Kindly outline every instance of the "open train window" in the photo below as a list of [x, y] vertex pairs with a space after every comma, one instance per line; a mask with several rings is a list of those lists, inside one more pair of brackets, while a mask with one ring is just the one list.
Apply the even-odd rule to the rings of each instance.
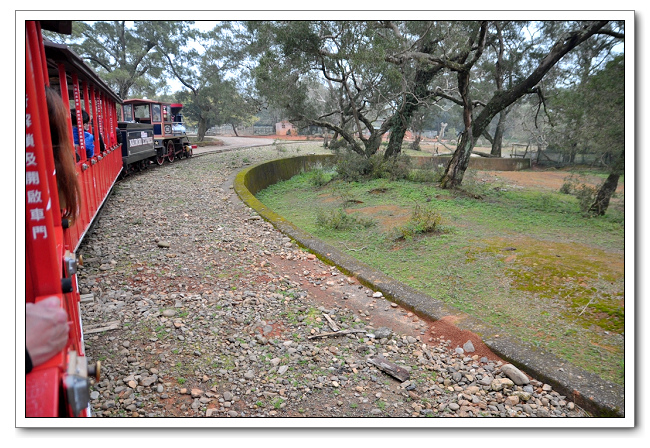
[[152, 117], [153, 115], [152, 121], [155, 122], [160, 122], [162, 121], [161, 116], [161, 108], [160, 104], [153, 104], [152, 107]]
[[132, 106], [130, 105], [124, 105], [123, 108], [123, 121], [129, 122], [134, 121], [133, 114]]
[[136, 105], [134, 109], [134, 117], [137, 119], [142, 119], [149, 120], [150, 118], [150, 114], [149, 105]]

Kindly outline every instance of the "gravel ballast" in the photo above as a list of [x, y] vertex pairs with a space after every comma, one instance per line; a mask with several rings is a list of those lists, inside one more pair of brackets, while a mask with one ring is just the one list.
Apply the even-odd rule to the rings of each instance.
[[[586, 413], [564, 396], [493, 355], [480, 352], [476, 341], [453, 341], [421, 320], [306, 252], [239, 201], [232, 189], [232, 177], [245, 166], [286, 155], [275, 147], [239, 149], [182, 160], [127, 177], [118, 183], [79, 251], [85, 261], [78, 274], [81, 294], [87, 299], [81, 303], [87, 356], [102, 363], [102, 378], [91, 386], [91, 406], [94, 417], [211, 417], [215, 418], [292, 417], [587, 417]], [[295, 153], [315, 150], [316, 146], [286, 145], [281, 150]]]

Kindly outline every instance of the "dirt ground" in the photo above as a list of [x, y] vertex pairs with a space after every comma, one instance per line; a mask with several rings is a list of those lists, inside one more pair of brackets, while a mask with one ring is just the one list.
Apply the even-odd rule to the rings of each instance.
[[[374, 292], [363, 286], [355, 279], [347, 277], [343, 284], [337, 281], [337, 277], [332, 275], [332, 270], [314, 256], [310, 255], [307, 260], [289, 260], [276, 256], [270, 261], [280, 271], [290, 276], [292, 281], [299, 282], [308, 293], [311, 298], [326, 308], [338, 307], [361, 311], [367, 315], [366, 319], [374, 328], [387, 327], [398, 333], [414, 337], [419, 337], [422, 342], [429, 343], [439, 340], [451, 341], [450, 348], [462, 347], [468, 340], [474, 345], [475, 351], [471, 355], [477, 355], [495, 361], [503, 361], [484, 344], [479, 336], [472, 332], [460, 329], [454, 325], [455, 317], [451, 316], [435, 321], [419, 317], [382, 297], [378, 298], [368, 297]], [[323, 283], [328, 283], [328, 289], [324, 291], [318, 286], [304, 280], [300, 273], [305, 271], [314, 272], [320, 272]]]
[[[545, 189], [557, 192], [565, 182], [566, 178], [572, 174], [568, 169], [540, 168], [533, 168], [532, 170], [522, 171], [478, 171], [478, 178], [488, 178], [495, 181], [500, 180], [512, 185]], [[597, 186], [603, 181], [595, 176], [585, 176], [584, 181], [592, 186]], [[620, 182], [616, 191], [619, 193], [624, 193], [624, 186]]]

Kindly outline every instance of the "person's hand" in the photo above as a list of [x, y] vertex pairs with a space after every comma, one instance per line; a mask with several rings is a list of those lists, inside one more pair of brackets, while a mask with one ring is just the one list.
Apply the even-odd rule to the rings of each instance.
[[61, 308], [60, 298], [53, 296], [36, 303], [26, 303], [26, 347], [32, 361], [33, 366], [37, 366], [45, 362], [51, 358], [65, 347], [68, 339], [69, 330], [68, 317], [66, 311]]

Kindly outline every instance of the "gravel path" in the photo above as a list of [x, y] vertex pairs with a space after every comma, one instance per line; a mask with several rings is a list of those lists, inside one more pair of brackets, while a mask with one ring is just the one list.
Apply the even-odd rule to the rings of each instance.
[[120, 181], [79, 251], [84, 260], [79, 276], [87, 357], [102, 361], [102, 377], [91, 389], [92, 412], [97, 417], [551, 417], [585, 417], [585, 413], [550, 387], [523, 374], [484, 350], [478, 340], [449, 339], [442, 327], [421, 320], [301, 249], [242, 204], [231, 189], [232, 178], [244, 166], [284, 155], [319, 151], [317, 147], [287, 145], [282, 147], [249, 148], [209, 154], [144, 171]]

